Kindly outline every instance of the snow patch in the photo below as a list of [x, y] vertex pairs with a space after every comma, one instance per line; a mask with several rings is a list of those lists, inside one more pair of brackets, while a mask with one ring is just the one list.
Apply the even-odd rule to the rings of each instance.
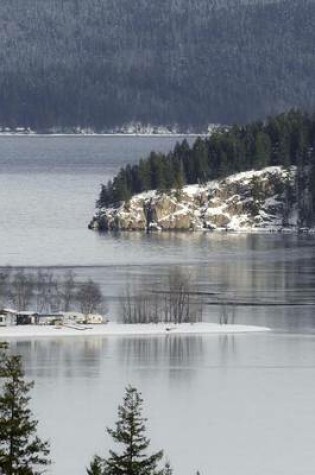
[[58, 327], [50, 326], [37, 325], [19, 326], [12, 326], [0, 328], [0, 339], [14, 338], [23, 339], [50, 337], [54, 338], [70, 336], [82, 337], [93, 336], [132, 336], [169, 335], [218, 334], [264, 332], [271, 330], [266, 327], [242, 325], [223, 325], [212, 323], [202, 323], [165, 324], [161, 323], [155, 324], [129, 324], [109, 323], [104, 325], [77, 325], [73, 327], [62, 326]]

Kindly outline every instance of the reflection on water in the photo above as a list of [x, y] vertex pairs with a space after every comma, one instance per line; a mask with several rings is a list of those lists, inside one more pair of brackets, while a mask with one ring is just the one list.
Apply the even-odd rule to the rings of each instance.
[[26, 359], [25, 364], [29, 371], [29, 376], [35, 379], [43, 377], [48, 378], [70, 378], [78, 376], [87, 377], [98, 377], [101, 360], [106, 354], [106, 340], [97, 337], [89, 339], [82, 339], [79, 337], [77, 342], [76, 338], [44, 339], [34, 339], [26, 341], [17, 341], [10, 346], [14, 352], [24, 355]]
[[167, 335], [160, 337], [135, 337], [119, 338], [117, 345], [117, 352], [121, 361], [125, 363], [131, 361], [140, 360], [143, 365], [149, 360], [150, 364], [153, 360], [155, 364], [167, 366], [178, 363], [184, 363], [193, 359], [201, 359], [203, 352], [203, 341], [201, 336], [185, 336]]
[[[167, 335], [147, 337], [149, 336], [107, 337], [74, 338], [46, 339], [36, 339], [11, 342], [11, 351], [25, 355], [25, 363], [31, 377], [36, 379], [43, 377], [48, 378], [79, 377], [98, 377], [103, 367], [111, 364], [113, 353], [121, 365], [126, 366], [132, 364], [150, 368], [154, 363], [155, 367], [168, 368], [175, 365], [183, 365], [187, 362], [191, 364], [203, 361], [203, 336], [185, 336]], [[227, 341], [230, 336], [225, 335], [223, 347], [227, 349]], [[223, 346], [220, 338], [218, 346]]]
[[[206, 320], [216, 322], [220, 321], [221, 305], [229, 302], [236, 304], [229, 308], [229, 313], [235, 315], [235, 323], [247, 323], [263, 325], [293, 331], [312, 331], [315, 327], [314, 309], [315, 303], [314, 289], [315, 273], [315, 241], [313, 237], [308, 237], [269, 235], [251, 236], [218, 234], [178, 234], [174, 235], [162, 234], [147, 237], [142, 235], [143, 247], [136, 248], [138, 236], [124, 234], [118, 241], [124, 250], [119, 247], [118, 257], [125, 254], [127, 264], [114, 266], [76, 268], [77, 274], [83, 277], [87, 275], [100, 282], [109, 300], [110, 314], [113, 319], [119, 316], [120, 309], [116, 299], [123, 294], [128, 282], [136, 284], [144, 280], [148, 286], [155, 288], [165, 277], [174, 265], [179, 266], [198, 283], [196, 290], [204, 294], [206, 305], [204, 315]], [[130, 258], [139, 260], [137, 264], [128, 264]], [[158, 249], [161, 242], [162, 248]]]
[[313, 237], [308, 237], [269, 235], [251, 236], [223, 234], [174, 234], [142, 235], [137, 234], [124, 234], [117, 238], [106, 235], [103, 248], [99, 250], [107, 264], [96, 266], [92, 264], [87, 266], [54, 268], [56, 273], [72, 268], [79, 280], [91, 278], [100, 283], [108, 302], [110, 320], [119, 319], [121, 310], [119, 299], [125, 292], [127, 283], [131, 283], [133, 288], [145, 280], [147, 287], [156, 288], [176, 265], [186, 273], [191, 275], [196, 283], [195, 291], [202, 293], [205, 301], [204, 320], [219, 322], [222, 311], [222, 305], [228, 304], [228, 312], [236, 323], [258, 324], [281, 330], [307, 332], [315, 330], [315, 297], [314, 293], [315, 275], [315, 241]]
[[224, 367], [228, 364], [229, 360], [234, 359], [236, 358], [237, 350], [237, 338], [235, 338], [235, 336], [231, 334], [232, 335], [223, 335], [219, 336], [219, 352], [218, 352], [220, 356], [220, 366]]
[[149, 433], [154, 448], [165, 448], [177, 475], [193, 475], [198, 468], [204, 474], [212, 473], [243, 475], [266, 475], [266, 473], [311, 474], [315, 464], [314, 443], [314, 431], [315, 417], [313, 395], [315, 390], [315, 336], [273, 333], [254, 335], [228, 335], [148, 337], [74, 338], [32, 340], [12, 343], [12, 349], [22, 354], [25, 360], [27, 376], [36, 380], [33, 401], [34, 410], [40, 421], [41, 435], [51, 438], [54, 464], [51, 471], [52, 475], [84, 475], [86, 466], [93, 453], [106, 454], [111, 445], [110, 439], [105, 437], [105, 427], [114, 425], [118, 404], [128, 383], [134, 384], [142, 391], [145, 401], [145, 413], [149, 420]]

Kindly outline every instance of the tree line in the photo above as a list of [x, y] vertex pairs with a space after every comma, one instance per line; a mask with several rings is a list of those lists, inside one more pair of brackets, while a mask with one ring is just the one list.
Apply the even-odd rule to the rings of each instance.
[[211, 123], [242, 123], [296, 107], [307, 108], [315, 106], [315, 93], [313, 81], [315, 73], [315, 58], [313, 53], [315, 4], [313, 0], [199, 0], [194, 2], [186, 0], [162, 0], [158, 2], [114, 0], [22, 0], [0, 0], [0, 25], [2, 34], [0, 48], [0, 125], [14, 127], [29, 127], [41, 131], [52, 129], [73, 131], [78, 127], [89, 127], [99, 131], [135, 121], [145, 123], [168, 125], [177, 124], [182, 129], [203, 127]]
[[0, 271], [0, 305], [5, 306], [13, 305], [16, 311], [34, 310], [38, 313], [52, 313], [62, 311], [67, 312], [76, 309], [80, 310], [85, 315], [101, 311], [105, 305], [105, 299], [99, 284], [90, 279], [81, 282], [77, 280], [75, 275], [72, 271], [67, 272], [62, 275], [56, 275], [51, 269], [40, 269], [36, 272], [27, 272], [23, 269], [18, 270], [14, 270], [9, 267]]
[[[0, 309], [12, 305], [16, 311], [32, 310], [40, 314], [47, 314], [77, 310], [86, 315], [106, 310], [106, 299], [99, 284], [90, 279], [83, 281], [78, 281], [74, 273], [70, 271], [57, 276], [51, 269], [40, 269], [36, 272], [27, 272], [23, 269], [14, 270], [9, 267], [0, 271]], [[192, 323], [202, 321], [204, 304], [203, 297], [197, 290], [196, 278], [178, 268], [169, 271], [156, 287], [143, 281], [136, 285], [130, 286], [128, 282], [125, 289], [119, 297], [120, 307], [120, 320], [126, 324], [149, 323], [173, 323], [177, 324], [190, 322]]]
[[[37, 430], [38, 422], [35, 418], [30, 408], [31, 397], [30, 392], [34, 385], [34, 381], [26, 382], [21, 356], [15, 355], [8, 355], [6, 344], [0, 342], [0, 470], [2, 475], [39, 475], [44, 474], [51, 463], [49, 441], [43, 441], [38, 435]], [[143, 417], [143, 399], [141, 393], [131, 385], [127, 385], [122, 404], [118, 408], [118, 418], [114, 428], [107, 428], [107, 432], [112, 438], [114, 442], [120, 444], [121, 449], [117, 451], [110, 450], [107, 459], [95, 454], [86, 470], [87, 475], [172, 475], [173, 471], [168, 461], [161, 467], [161, 461], [164, 454], [163, 449], [153, 453], [148, 453], [150, 442], [146, 435], [146, 423], [147, 419]]]
[[200, 293], [196, 291], [196, 282], [192, 275], [185, 273], [177, 267], [167, 274], [158, 287], [153, 288], [142, 282], [131, 287], [127, 284], [124, 295], [120, 298], [121, 318], [124, 323], [132, 324], [137, 323], [172, 323], [176, 324], [187, 323], [194, 323], [202, 321], [203, 315], [204, 298]]
[[[225, 177], [233, 173], [253, 169], [258, 170], [268, 166], [277, 165], [288, 167], [295, 165], [298, 169], [297, 177], [298, 199], [301, 212], [306, 207], [311, 209], [304, 211], [306, 221], [313, 220], [315, 197], [315, 115], [297, 110], [269, 118], [265, 121], [256, 121], [247, 125], [235, 125], [229, 128], [222, 128], [215, 130], [208, 138], [198, 138], [191, 147], [186, 140], [177, 144], [173, 150], [167, 154], [153, 152], [145, 159], [141, 159], [138, 164], [131, 165], [121, 168], [117, 175], [105, 185], [102, 185], [100, 194], [97, 204], [98, 208], [113, 206], [128, 201], [135, 194], [154, 189], [162, 192], [166, 192], [172, 189], [179, 190], [186, 184], [205, 183], [210, 180]], [[310, 193], [306, 204], [303, 193], [306, 187]]]

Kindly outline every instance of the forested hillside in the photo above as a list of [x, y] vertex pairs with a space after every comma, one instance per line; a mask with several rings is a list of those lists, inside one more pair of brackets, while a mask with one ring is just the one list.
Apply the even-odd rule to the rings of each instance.
[[166, 155], [152, 152], [148, 158], [132, 166], [128, 165], [120, 170], [113, 180], [102, 186], [101, 194], [97, 203], [99, 208], [118, 205], [122, 202], [128, 202], [133, 195], [149, 190], [156, 190], [163, 192], [173, 189], [180, 191], [185, 184], [205, 183], [213, 179], [222, 178], [237, 172], [251, 170], [259, 170], [269, 166], [281, 166], [287, 169], [293, 165], [297, 168], [296, 176], [297, 190], [296, 189], [300, 221], [310, 225], [315, 222], [315, 114], [311, 115], [297, 111], [290, 111], [262, 122], [258, 121], [245, 126], [234, 126], [230, 128], [219, 129], [209, 137], [204, 139], [198, 138], [191, 148], [186, 141], [177, 144], [173, 151]]
[[308, 108], [315, 105], [314, 79], [315, 75], [315, 0], [157, 0], [0, 0], [0, 125], [13, 127], [24, 126], [42, 130], [53, 127], [92, 127], [99, 130], [134, 121], [167, 125], [176, 123], [185, 128], [192, 126], [200, 128], [209, 123], [223, 123], [244, 122], [295, 107]]

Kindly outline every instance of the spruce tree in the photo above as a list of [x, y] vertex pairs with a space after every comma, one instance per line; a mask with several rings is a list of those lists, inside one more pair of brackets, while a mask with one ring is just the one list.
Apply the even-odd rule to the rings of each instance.
[[145, 425], [146, 419], [142, 417], [142, 410], [143, 400], [140, 393], [133, 386], [127, 386], [123, 404], [118, 407], [118, 418], [115, 429], [107, 429], [107, 431], [117, 443], [122, 444], [123, 447], [120, 453], [110, 450], [110, 457], [105, 462], [105, 468], [104, 475], [163, 475], [164, 469], [158, 469], [158, 463], [161, 459], [163, 455], [163, 451], [159, 451], [151, 455], [147, 455], [147, 450], [150, 444], [150, 440], [145, 435]]
[[87, 474], [90, 475], [104, 475], [103, 468], [103, 462], [100, 456], [95, 455], [92, 460], [89, 467], [87, 469]]
[[24, 377], [24, 373], [20, 356], [8, 356], [1, 353], [0, 375], [2, 380], [0, 398], [0, 473], [4, 475], [38, 475], [42, 473], [41, 467], [47, 466], [50, 462], [48, 458], [49, 452], [49, 444], [40, 440], [36, 433], [37, 429], [38, 421], [34, 419], [29, 406], [30, 399], [29, 394], [34, 382], [25, 382]]
[[173, 470], [169, 462], [166, 462], [166, 463], [164, 467], [163, 475], [173, 475]]

